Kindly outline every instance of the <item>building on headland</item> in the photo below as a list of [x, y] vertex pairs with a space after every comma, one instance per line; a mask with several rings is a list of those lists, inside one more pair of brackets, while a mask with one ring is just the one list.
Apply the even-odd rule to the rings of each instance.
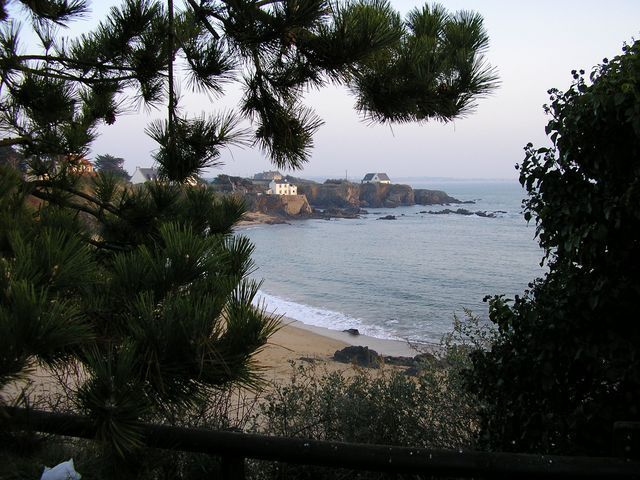
[[369, 183], [375, 183], [390, 184], [391, 180], [386, 173], [367, 173], [364, 177], [361, 182], [362, 184]]
[[158, 179], [158, 170], [154, 168], [146, 168], [136, 167], [135, 171], [131, 177], [130, 182], [133, 184], [139, 184], [144, 183], [148, 181], [154, 181]]
[[291, 184], [285, 180], [277, 180], [273, 179], [269, 184], [269, 190], [267, 190], [267, 194], [276, 195], [297, 195], [297, 186]]
[[94, 175], [94, 166], [90, 161], [85, 158], [77, 158], [67, 157], [67, 171], [74, 174], [82, 176], [90, 176]]
[[55, 155], [57, 156], [39, 158], [36, 162], [37, 166], [25, 164], [25, 178], [29, 180], [44, 180], [60, 174], [64, 172], [68, 174], [83, 177], [91, 176], [95, 175], [93, 164], [86, 158], [76, 155]]
[[254, 181], [255, 180], [280, 180], [284, 177], [283, 176], [279, 171], [268, 171], [264, 172], [258, 173], [253, 176]]

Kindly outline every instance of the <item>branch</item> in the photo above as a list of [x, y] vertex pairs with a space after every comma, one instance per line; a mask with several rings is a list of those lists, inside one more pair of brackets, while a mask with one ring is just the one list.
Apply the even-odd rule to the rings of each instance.
[[[86, 242], [98, 248], [114, 251], [120, 252], [125, 251], [129, 251], [130, 249], [123, 246], [116, 245], [112, 242], [100, 241], [94, 240], [89, 237], [83, 237]], [[128, 245], [127, 243], [123, 245]]]
[[270, 4], [279, 3], [283, 1], [281, 0], [260, 0], [256, 2], [255, 1], [254, 5], [259, 8]]
[[86, 84], [110, 82], [115, 82], [131, 80], [136, 80], [138, 77], [131, 75], [118, 77], [100, 78], [89, 78], [69, 75], [56, 71], [35, 69], [24, 66], [19, 66], [14, 68], [16, 70], [37, 75], [44, 77], [55, 78], [63, 80], [84, 83]]
[[85, 62], [72, 59], [66, 57], [62, 57], [31, 54], [33, 55], [24, 55], [11, 57], [10, 59], [20, 61], [20, 62], [33, 60], [49, 62], [57, 62], [68, 66], [77, 68], [80, 67], [85, 67], [94, 68], [97, 66], [110, 70], [125, 71], [135, 71], [134, 67], [119, 66], [101, 62], [97, 60], [94, 62]]
[[196, 3], [195, 0], [187, 0], [187, 2], [193, 9], [196, 14], [197, 18], [203, 23], [205, 27], [212, 35], [216, 40], [219, 40], [219, 35], [213, 26], [206, 17], [206, 15], [203, 8]]
[[57, 205], [71, 208], [76, 210], [85, 212], [98, 219], [102, 219], [103, 218], [99, 211], [96, 211], [86, 206], [72, 202], [66, 201], [63, 202], [57, 197], [41, 190], [34, 190], [30, 192], [31, 195], [40, 199], [48, 201]]
[[[68, 186], [62, 186], [56, 185], [55, 187], [68, 193], [70, 193], [86, 200], [115, 215], [119, 217], [121, 216], [119, 210], [114, 206], [110, 204], [101, 201], [95, 197], [83, 192]], [[27, 183], [35, 187], [50, 187], [52, 186], [49, 181], [43, 180], [36, 180]], [[99, 215], [95, 215], [93, 216], [99, 217]]]
[[14, 138], [8, 138], [0, 139], [0, 147], [3, 147], [17, 145], [21, 145], [29, 143], [31, 139], [27, 137], [18, 137]]

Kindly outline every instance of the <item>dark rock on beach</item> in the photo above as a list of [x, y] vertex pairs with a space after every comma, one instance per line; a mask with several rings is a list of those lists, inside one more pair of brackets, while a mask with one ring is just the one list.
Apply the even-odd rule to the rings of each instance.
[[365, 346], [349, 346], [335, 352], [333, 358], [336, 361], [343, 363], [354, 363], [359, 366], [373, 368], [379, 368], [382, 363], [382, 358], [376, 351], [372, 350]]
[[380, 217], [376, 220], [396, 220], [397, 218], [396, 216], [392, 215], [385, 215], [387, 216]]
[[347, 329], [343, 330], [343, 332], [348, 333], [355, 336], [360, 335], [360, 334], [359, 330], [354, 328], [349, 328], [351, 329]]
[[[418, 375], [422, 370], [428, 366], [442, 366], [444, 362], [431, 353], [424, 353], [413, 356], [415, 357], [401, 356], [383, 356], [365, 346], [350, 346], [335, 352], [333, 358], [336, 361], [343, 363], [354, 363], [358, 366], [372, 368], [378, 368], [383, 364], [399, 367], [408, 367], [404, 373], [407, 375]], [[358, 331], [355, 329], [343, 330], [350, 333], [349, 330], [353, 330]]]

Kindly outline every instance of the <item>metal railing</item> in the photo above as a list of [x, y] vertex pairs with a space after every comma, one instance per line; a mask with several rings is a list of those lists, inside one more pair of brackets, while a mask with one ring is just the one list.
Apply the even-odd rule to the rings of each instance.
[[[540, 478], [567, 478], [640, 479], [640, 423], [619, 422], [615, 425], [613, 445], [620, 457], [577, 457], [472, 451], [457, 451], [311, 440], [150, 424], [138, 424], [148, 447], [221, 456], [222, 474], [225, 479], [244, 479], [246, 458], [270, 461], [356, 470], [423, 475], [427, 477]], [[79, 438], [95, 439], [97, 429], [90, 419], [82, 416], [14, 408], [6, 409], [12, 425], [19, 429]]]

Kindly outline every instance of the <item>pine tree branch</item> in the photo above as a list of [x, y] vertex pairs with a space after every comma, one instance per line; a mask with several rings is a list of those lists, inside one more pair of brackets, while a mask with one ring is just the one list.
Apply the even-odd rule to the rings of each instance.
[[133, 80], [137, 80], [137, 76], [131, 75], [118, 77], [100, 78], [90, 78], [65, 74], [60, 71], [48, 69], [46, 70], [40, 70], [22, 66], [17, 66], [12, 69], [28, 73], [29, 73], [44, 77], [60, 79], [61, 80], [77, 82], [87, 84], [98, 84], [108, 82], [115, 82]]
[[23, 55], [11, 57], [8, 60], [20, 62], [25, 61], [36, 61], [57, 62], [72, 68], [76, 68], [80, 69], [85, 67], [92, 68], [98, 67], [116, 71], [135, 71], [134, 67], [120, 66], [107, 63], [103, 63], [98, 61], [94, 62], [85, 62], [72, 59], [67, 57], [30, 54], [31, 55]]
[[[75, 189], [69, 186], [64, 186], [56, 185], [56, 188], [84, 199], [101, 208], [101, 210], [105, 210], [119, 217], [121, 216], [119, 211], [116, 207], [109, 203], [101, 201], [97, 198], [84, 192]], [[51, 187], [51, 182], [44, 180], [36, 180], [27, 183], [35, 187]], [[98, 218], [102, 218], [99, 216], [94, 214]]]
[[262, 0], [255, 2], [254, 5], [259, 8], [268, 5], [278, 3], [282, 3], [282, 0]]
[[94, 240], [91, 238], [86, 236], [82, 238], [88, 243], [98, 248], [103, 249], [119, 252], [128, 251], [131, 249], [128, 247], [123, 246], [132, 244], [120, 244], [120, 247], [112, 242], [100, 241]]
[[217, 41], [220, 37], [213, 26], [206, 17], [206, 14], [204, 13], [204, 9], [193, 0], [187, 0], [187, 2], [193, 9], [196, 14], [196, 17], [202, 22], [205, 27]]
[[14, 138], [8, 138], [0, 139], [0, 147], [3, 147], [17, 145], [22, 145], [26, 144], [30, 142], [30, 138], [26, 137], [16, 137]]
[[35, 197], [63, 207], [67, 207], [76, 210], [84, 212], [98, 219], [104, 219], [103, 215], [99, 212], [84, 205], [69, 201], [63, 201], [58, 197], [42, 190], [34, 190], [29, 193]]

